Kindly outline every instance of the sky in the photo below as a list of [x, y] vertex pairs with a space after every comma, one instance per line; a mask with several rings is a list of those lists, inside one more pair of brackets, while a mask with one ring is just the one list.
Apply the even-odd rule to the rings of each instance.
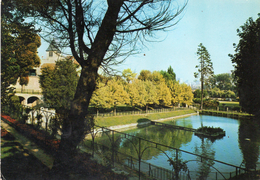
[[[196, 54], [198, 46], [201, 42], [206, 47], [211, 57], [211, 61], [213, 62], [214, 74], [229, 73], [234, 69], [228, 54], [234, 54], [233, 43], [239, 43], [239, 38], [237, 35], [237, 29], [244, 24], [249, 17], [251, 17], [256, 20], [260, 11], [260, 0], [189, 0], [186, 8], [179, 18], [181, 18], [178, 24], [173, 27], [171, 31], [163, 32], [156, 34], [160, 41], [156, 42], [148, 43], [146, 45], [139, 54], [128, 57], [123, 63], [116, 68], [119, 70], [123, 70], [129, 68], [134, 72], [139, 74], [141, 70], [147, 70], [154, 71], [167, 70], [170, 65], [176, 74], [177, 79], [181, 82], [185, 82], [189, 84], [195, 82], [194, 73], [198, 70], [194, 67], [199, 64], [198, 58]], [[38, 50], [40, 58], [46, 58], [46, 50], [49, 44], [42, 40], [42, 45]]]

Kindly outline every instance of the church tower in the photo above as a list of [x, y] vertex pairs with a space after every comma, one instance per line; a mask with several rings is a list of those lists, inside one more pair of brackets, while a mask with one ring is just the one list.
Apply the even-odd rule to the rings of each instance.
[[50, 44], [46, 51], [46, 58], [45, 63], [54, 63], [61, 58], [61, 52], [58, 47], [54, 39], [53, 39]]

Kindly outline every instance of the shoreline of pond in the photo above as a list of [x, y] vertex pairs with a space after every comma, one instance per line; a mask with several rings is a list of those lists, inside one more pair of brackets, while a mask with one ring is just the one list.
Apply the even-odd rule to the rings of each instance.
[[[137, 123], [126, 124], [124, 125], [120, 125], [105, 127], [105, 128], [113, 130], [119, 131], [119, 132], [128, 130], [136, 128], [139, 126], [143, 126], [151, 124], [151, 120], [150, 120], [149, 121]], [[171, 117], [163, 118], [155, 120], [152, 120], [153, 121], [160, 122], [167, 121], [172, 119], [176, 119], [180, 118], [185, 117], [196, 115], [199, 115], [199, 112], [195, 112], [197, 113], [192, 113], [181, 115]], [[94, 131], [97, 132], [101, 129], [101, 127], [97, 129]]]
[[209, 115], [214, 116], [225, 117], [229, 118], [242, 119], [250, 119], [254, 117], [254, 115], [241, 113], [233, 112], [226, 111], [222, 111], [206, 110], [200, 110], [199, 113], [201, 115]]
[[[113, 130], [124, 131], [129, 129], [139, 127], [137, 126], [147, 125], [151, 123], [151, 121], [145, 121], [147, 122], [135, 123], [127, 124], [123, 125], [119, 125], [107, 127], [109, 129]], [[199, 115], [199, 113], [193, 113], [189, 114], [182, 115], [171, 117], [165, 118], [154, 120], [152, 121], [160, 122], [169, 120], [174, 119], [190, 116], [195, 115]]]

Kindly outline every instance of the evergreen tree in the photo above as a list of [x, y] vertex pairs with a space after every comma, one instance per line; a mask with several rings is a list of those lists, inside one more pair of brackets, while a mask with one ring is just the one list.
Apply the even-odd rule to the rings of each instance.
[[213, 65], [210, 58], [210, 55], [205, 47], [201, 42], [198, 47], [197, 56], [198, 54], [199, 65], [196, 65], [196, 68], [198, 68], [198, 72], [195, 72], [194, 74], [195, 78], [199, 78], [198, 77], [200, 73], [201, 89], [201, 109], [203, 109], [203, 99], [204, 83], [207, 83], [207, 79], [214, 74], [213, 69]]
[[170, 82], [168, 81], [172, 81], [175, 82], [176, 80], [176, 75], [173, 70], [171, 66], [166, 70], [168, 71], [165, 71], [161, 70], [160, 72], [163, 76], [167, 84]]
[[63, 60], [59, 61], [56, 62], [55, 67], [50, 67], [48, 66], [41, 69], [42, 74], [40, 76], [40, 80], [39, 80], [42, 91], [43, 96], [44, 98], [44, 102], [49, 106], [47, 107], [55, 108], [56, 112], [61, 115], [67, 114], [69, 111], [71, 107], [71, 103], [73, 99], [76, 90], [77, 84], [79, 78], [77, 72], [77, 65], [72, 63], [74, 62], [68, 58], [67, 60]]

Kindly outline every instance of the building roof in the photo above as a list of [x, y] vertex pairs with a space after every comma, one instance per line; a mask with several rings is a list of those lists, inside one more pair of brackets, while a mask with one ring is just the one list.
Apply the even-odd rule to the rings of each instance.
[[73, 56], [69, 55], [64, 58], [66, 58], [72, 61], [74, 62], [72, 63], [79, 65], [79, 64]]
[[49, 51], [55, 51], [59, 53], [61, 53], [61, 52], [58, 47], [55, 41], [56, 40], [52, 40], [49, 46], [46, 51], [48, 52]]

